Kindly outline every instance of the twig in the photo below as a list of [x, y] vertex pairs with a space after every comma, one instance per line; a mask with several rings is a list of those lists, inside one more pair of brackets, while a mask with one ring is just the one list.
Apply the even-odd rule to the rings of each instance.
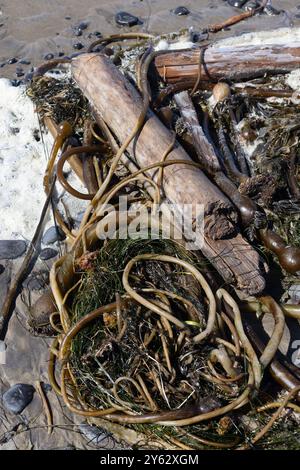
[[43, 406], [47, 420], [48, 431], [48, 435], [51, 435], [53, 428], [53, 417], [49, 402], [41, 385], [41, 382], [37, 381], [36, 384], [36, 388], [39, 394], [42, 401]]
[[22, 284], [32, 269], [39, 254], [44, 220], [48, 210], [49, 205], [51, 201], [56, 179], [54, 176], [50, 189], [50, 190], [42, 210], [39, 222], [27, 252], [21, 265], [8, 291], [2, 308], [0, 320], [0, 340], [4, 340], [7, 332], [9, 321], [13, 313], [16, 301]]

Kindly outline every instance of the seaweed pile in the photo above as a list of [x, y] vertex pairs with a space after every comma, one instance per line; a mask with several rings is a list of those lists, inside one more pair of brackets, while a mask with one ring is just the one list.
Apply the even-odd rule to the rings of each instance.
[[[255, 248], [264, 251], [272, 267], [276, 262], [282, 288], [299, 281], [299, 138], [298, 107], [289, 101], [293, 91], [286, 87], [271, 91], [267, 78], [263, 82], [263, 90], [255, 79], [244, 88], [223, 83], [203, 85], [200, 75], [197, 82], [165, 87], [150, 69], [153, 53], [145, 42], [147, 37], [136, 48], [137, 66], [136, 85], [143, 97], [143, 113], [126, 142], [118, 143], [105, 122], [95, 121], [86, 101], [71, 79], [35, 78], [28, 93], [47, 117], [55, 139], [44, 180], [46, 195], [51, 195], [56, 177], [70, 195], [87, 201], [87, 209], [77, 230], [55, 209], [56, 222], [68, 237], [68, 252], [53, 264], [50, 279], [58, 311], [50, 316], [50, 324], [57, 334], [52, 345], [49, 364], [49, 376], [53, 387], [71, 411], [90, 419], [101, 418], [134, 429], [153, 441], [153, 436], [166, 447], [171, 444], [183, 449], [214, 448], [300, 448], [299, 411], [300, 371], [295, 365], [286, 365], [292, 385], [287, 393], [278, 398], [276, 389], [270, 388], [270, 366], [275, 360], [285, 325], [285, 316], [300, 319], [300, 306], [280, 305], [280, 295], [275, 300], [267, 293], [255, 301], [248, 299], [242, 303], [232, 285], [225, 289], [217, 275], [198, 252], [188, 252], [182, 244], [162, 236], [162, 227], [158, 227], [157, 239], [125, 238], [119, 235], [131, 221], [130, 206], [112, 238], [106, 238], [105, 227], [110, 218], [109, 203], [118, 211], [118, 196], [130, 194], [131, 205], [148, 208], [162, 200], [163, 168], [173, 162], [167, 161], [168, 151], [154, 167], [160, 171], [157, 182], [145, 175], [146, 168], [137, 168], [131, 160], [125, 165], [121, 157], [142, 126], [149, 106], [155, 111], [194, 158], [194, 165], [201, 168], [235, 204], [241, 213], [240, 228]], [[192, 128], [183, 119], [176, 93], [179, 88], [192, 90], [191, 98], [205, 132], [204, 137], [217, 152], [219, 169], [213, 168], [200, 157], [192, 137]], [[245, 321], [251, 308], [257, 312], [268, 312], [274, 317], [275, 325], [271, 337], [259, 348]], [[99, 40], [103, 45], [102, 53], [109, 55], [133, 81], [133, 48], [129, 54], [119, 48], [114, 50], [111, 44], [125, 38], [113, 37]], [[88, 190], [84, 194], [71, 186], [64, 170], [67, 161]], [[250, 158], [245, 153], [254, 140], [257, 144]], [[210, 105], [211, 88], [215, 99], [214, 106]], [[282, 101], [270, 101], [270, 96], [281, 97]], [[57, 95], [63, 97], [56, 110]], [[277, 409], [270, 417], [268, 412]], [[62, 148], [56, 168], [55, 163]]]

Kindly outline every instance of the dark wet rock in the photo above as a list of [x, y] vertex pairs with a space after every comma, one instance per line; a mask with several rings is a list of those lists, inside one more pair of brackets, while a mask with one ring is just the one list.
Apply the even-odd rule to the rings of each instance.
[[14, 57], [9, 59], [8, 58], [7, 62], [9, 65], [17, 63], [19, 61]]
[[21, 80], [13, 79], [11, 81], [11, 85], [15, 87], [17, 87], [21, 85], [22, 83], [22, 81]]
[[83, 32], [81, 29], [78, 29], [74, 31], [74, 35], [77, 37], [78, 37], [82, 36]]
[[22, 412], [30, 403], [32, 401], [35, 390], [32, 385], [24, 384], [16, 384], [3, 394], [3, 404], [6, 409], [14, 414], [18, 414]]
[[258, 8], [260, 4], [259, 3], [258, 1], [249, 1], [251, 2], [247, 2], [247, 4], [246, 4], [244, 9], [247, 11], [252, 11]]
[[98, 38], [102, 37], [102, 36], [101, 32], [97, 31], [89, 33], [87, 37], [90, 39], [94, 38], [94, 37]]
[[41, 140], [40, 133], [39, 129], [34, 129], [33, 131], [33, 135], [34, 139], [38, 142]]
[[65, 239], [65, 235], [60, 228], [55, 226], [52, 226], [48, 229], [47, 229], [43, 236], [42, 241], [43, 244], [45, 245], [52, 244], [58, 241], [61, 241]]
[[58, 54], [58, 57], [63, 57], [65, 55], [64, 51], [60, 51]]
[[84, 48], [84, 45], [80, 42], [73, 44], [73, 48], [77, 50], [80, 50]]
[[20, 130], [20, 128], [16, 127], [10, 127], [10, 132], [14, 135], [15, 135], [19, 134]]
[[21, 59], [19, 62], [20, 64], [25, 65], [30, 65], [31, 63], [29, 60], [25, 59]]
[[67, 20], [71, 20], [71, 16], [65, 16], [66, 21]]
[[264, 8], [264, 13], [265, 13], [269, 16], [275, 16], [280, 15], [282, 10], [279, 10], [275, 8], [271, 5], [266, 5]]
[[240, 8], [245, 4], [247, 0], [228, 0], [228, 4], [231, 6], [238, 8]]
[[54, 54], [52, 53], [48, 53], [44, 56], [44, 60], [50, 60], [54, 59]]
[[2, 68], [6, 65], [8, 64], [5, 63], [1, 63], [0, 66], [0, 68]]
[[[112, 448], [115, 442], [111, 434], [110, 434], [104, 429], [100, 427], [83, 423], [79, 426], [80, 433], [85, 437], [89, 444], [99, 445], [100, 444], [107, 446], [107, 448]], [[108, 439], [110, 443], [109, 447], [108, 445]]]
[[27, 247], [27, 243], [23, 240], [0, 240], [0, 259], [15, 259], [21, 256], [25, 253]]
[[124, 11], [119, 11], [115, 16], [115, 20], [117, 24], [124, 26], [133, 26], [138, 24], [139, 22], [139, 18], [131, 14]]
[[0, 265], [0, 275], [5, 271], [5, 267], [1, 264]]
[[178, 16], [185, 16], [189, 14], [191, 12], [184, 6], [179, 6], [173, 10], [173, 13]]
[[48, 260], [55, 257], [58, 253], [58, 251], [54, 249], [50, 248], [46, 248], [42, 250], [39, 256], [41, 260]]
[[16, 69], [16, 73], [15, 71], [17, 77], [21, 77], [25, 75], [25, 73], [23, 69], [19, 67], [17, 67]]
[[84, 22], [80, 22], [76, 27], [81, 30], [86, 30], [88, 28], [89, 24], [90, 23], [86, 22], [82, 21]]

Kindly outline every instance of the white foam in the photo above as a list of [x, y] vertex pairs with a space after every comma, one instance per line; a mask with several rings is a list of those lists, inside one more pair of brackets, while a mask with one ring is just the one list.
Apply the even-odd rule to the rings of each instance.
[[239, 36], [231, 37], [221, 40], [216, 42], [212, 47], [223, 47], [255, 45], [267, 45], [265, 44], [274, 45], [286, 45], [290, 43], [300, 43], [300, 28], [279, 28], [275, 30], [247, 33]]
[[[0, 222], [0, 239], [15, 239], [23, 238], [27, 240], [31, 240], [41, 215], [42, 208], [46, 198], [43, 187], [43, 178], [48, 158], [50, 154], [53, 141], [52, 135], [43, 133], [43, 140], [36, 141], [34, 134], [37, 130], [40, 137], [38, 117], [31, 99], [26, 95], [25, 86], [13, 87], [9, 80], [1, 78], [0, 83]], [[63, 197], [72, 215], [82, 211], [86, 205], [86, 201], [81, 201], [66, 194], [60, 184], [56, 185], [59, 199]], [[84, 192], [83, 186], [79, 184], [75, 176], [71, 175], [70, 184]], [[46, 228], [54, 223], [50, 212], [49, 213]], [[63, 212], [63, 207], [59, 203], [59, 207]]]
[[51, 148], [51, 141], [48, 136], [44, 136], [44, 146], [41, 139], [38, 143], [34, 137], [34, 132], [39, 133], [39, 124], [37, 115], [34, 111], [34, 105], [25, 92], [25, 86], [13, 87], [9, 80], [1, 78], [0, 83], [0, 211], [0, 239], [21, 238], [30, 239], [34, 232], [45, 197], [43, 189], [43, 175], [46, 164], [46, 154]]
[[294, 70], [287, 75], [286, 80], [287, 85], [291, 87], [294, 90], [300, 92], [300, 69], [295, 69], [297, 70]]

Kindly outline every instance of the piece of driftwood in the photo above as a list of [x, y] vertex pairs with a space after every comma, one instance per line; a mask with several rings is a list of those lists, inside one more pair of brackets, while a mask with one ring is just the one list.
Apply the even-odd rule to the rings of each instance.
[[243, 46], [224, 46], [216, 44], [213, 46], [204, 46], [205, 50], [201, 53], [204, 47], [192, 49], [176, 51], [162, 52], [155, 57], [154, 63], [157, 71], [162, 79], [170, 83], [174, 83], [188, 79], [197, 79], [199, 72], [199, 67], [201, 62], [201, 80], [229, 80], [236, 81], [261, 77], [267, 74], [287, 73], [299, 67], [300, 55], [300, 42], [289, 45], [263, 45], [259, 46], [255, 45]]
[[[167, 200], [177, 205], [179, 219], [182, 214], [180, 212], [183, 204], [189, 204], [193, 206], [195, 216], [197, 216], [197, 205], [203, 204], [205, 212], [204, 223], [205, 231], [203, 246], [199, 247], [228, 283], [235, 281], [239, 288], [254, 294], [259, 292], [264, 288], [265, 282], [263, 277], [261, 260], [258, 254], [236, 230], [236, 213], [231, 203], [224, 195], [206, 176], [200, 169], [190, 166], [191, 159], [180, 145], [178, 143], [168, 156], [168, 160], [186, 160], [187, 164], [176, 164], [165, 167], [163, 174], [163, 187]], [[119, 142], [123, 142], [133, 130], [141, 113], [142, 107], [142, 100], [140, 95], [134, 87], [112, 63], [108, 58], [95, 54], [86, 54], [72, 60], [72, 73], [75, 80], [96, 111], [109, 126]], [[169, 148], [173, 138], [172, 134], [150, 110], [144, 124], [137, 136], [127, 149], [140, 168], [156, 163], [161, 161], [165, 151]], [[147, 172], [153, 179], [157, 178], [157, 170]]]
[[200, 126], [195, 108], [188, 92], [183, 91], [174, 95], [175, 101], [180, 111], [180, 113], [188, 129], [192, 136], [199, 160], [202, 164], [209, 172], [211, 174], [221, 171], [221, 167], [213, 145], [208, 140], [201, 126]]

